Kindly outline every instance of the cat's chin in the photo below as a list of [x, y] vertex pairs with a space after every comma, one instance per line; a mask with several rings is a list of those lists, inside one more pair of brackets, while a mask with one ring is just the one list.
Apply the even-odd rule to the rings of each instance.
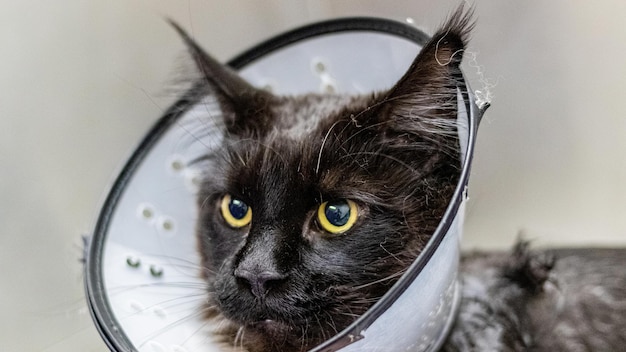
[[294, 330], [293, 326], [288, 325], [275, 320], [269, 319], [264, 320], [260, 321], [250, 324], [249, 326], [257, 331], [262, 332], [270, 336], [283, 336], [293, 331]]
[[290, 351], [307, 350], [306, 346], [302, 342], [302, 336], [296, 332], [297, 329], [292, 325], [277, 321], [275, 320], [268, 319], [249, 324], [246, 327], [246, 334], [252, 333], [253, 337], [255, 334], [256, 338], [252, 337], [248, 342], [253, 342], [253, 344], [267, 346], [262, 351], [268, 350], [269, 351]]

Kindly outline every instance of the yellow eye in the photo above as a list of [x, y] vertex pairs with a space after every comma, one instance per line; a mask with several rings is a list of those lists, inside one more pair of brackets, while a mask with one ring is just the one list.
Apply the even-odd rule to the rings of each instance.
[[351, 228], [356, 222], [358, 214], [357, 204], [350, 200], [342, 199], [323, 203], [319, 206], [317, 214], [317, 219], [322, 229], [332, 234], [337, 234], [345, 232]]
[[251, 222], [252, 216], [252, 210], [246, 203], [239, 199], [231, 197], [228, 193], [221, 199], [221, 206], [220, 206], [222, 215], [227, 224], [234, 228], [239, 228], [243, 227], [247, 225]]

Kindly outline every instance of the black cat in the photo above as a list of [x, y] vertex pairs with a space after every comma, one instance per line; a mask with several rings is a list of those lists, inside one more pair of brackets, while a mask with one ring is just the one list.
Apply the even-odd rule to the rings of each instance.
[[[205, 176], [197, 199], [199, 211], [197, 230], [204, 276], [209, 284], [207, 318], [219, 321], [219, 333], [226, 346], [239, 346], [249, 352], [284, 351], [306, 351], [335, 335], [373, 305], [404, 272], [421, 251], [436, 228], [450, 200], [460, 175], [460, 154], [457, 127], [457, 87], [462, 79], [459, 67], [472, 25], [471, 16], [460, 7], [425, 45], [404, 76], [390, 90], [366, 95], [311, 94], [299, 96], [277, 96], [252, 86], [209, 56], [177, 26], [206, 82], [206, 90], [216, 97], [221, 109], [224, 138], [220, 155], [211, 157], [212, 173]], [[443, 351], [612, 351], [625, 349], [626, 300], [623, 251], [554, 252], [567, 257], [557, 262], [547, 256], [530, 254], [522, 243], [512, 255], [486, 254], [466, 256], [462, 265], [463, 298], [459, 317]], [[588, 275], [587, 281], [577, 280], [578, 275]]]

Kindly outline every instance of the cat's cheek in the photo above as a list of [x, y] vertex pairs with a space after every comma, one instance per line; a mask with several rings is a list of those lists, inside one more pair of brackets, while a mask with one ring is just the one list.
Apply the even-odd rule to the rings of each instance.
[[199, 242], [201, 253], [205, 258], [210, 258], [210, 262], [206, 263], [214, 273], [222, 266], [224, 262], [233, 256], [242, 247], [249, 230], [249, 226], [236, 229], [231, 228], [222, 217], [217, 207], [207, 207], [199, 219], [198, 225]]
[[222, 270], [214, 277], [212, 299], [217, 307], [226, 317], [239, 323], [244, 323], [240, 309], [243, 308], [241, 300], [242, 298], [239, 294], [235, 284], [229, 274]]

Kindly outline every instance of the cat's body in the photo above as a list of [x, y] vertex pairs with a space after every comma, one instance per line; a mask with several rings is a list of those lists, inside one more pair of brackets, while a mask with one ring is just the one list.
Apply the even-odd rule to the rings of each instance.
[[[461, 161], [457, 128], [458, 87], [463, 80], [459, 67], [471, 25], [470, 17], [459, 8], [424, 47], [405, 75], [390, 90], [363, 96], [309, 95], [294, 97], [276, 96], [253, 87], [207, 55], [178, 27], [204, 77], [208, 91], [216, 97], [221, 109], [224, 140], [220, 153], [206, 157], [213, 172], [205, 177], [198, 196], [199, 219], [197, 229], [204, 276], [208, 283], [206, 319], [214, 319], [225, 346], [252, 352], [305, 351], [331, 337], [351, 323], [376, 302], [401, 275], [421, 251], [441, 219], [459, 179]], [[464, 278], [476, 286], [465, 285], [464, 300], [473, 299], [471, 288], [483, 285], [482, 292], [500, 297], [503, 307], [516, 298], [515, 294], [530, 297], [526, 286], [512, 291], [515, 279], [505, 284], [508, 266], [494, 257], [467, 257], [464, 262]], [[477, 341], [467, 334], [477, 327], [476, 316], [484, 319], [501, 307], [488, 307], [499, 302], [480, 296], [486, 303], [477, 310], [472, 303], [463, 303], [460, 318], [446, 346], [445, 351], [490, 350], [474, 347], [501, 339], [494, 332]], [[532, 290], [532, 294], [541, 295], [543, 282]], [[517, 336], [502, 339], [518, 346]], [[518, 327], [509, 324], [496, 332]], [[485, 270], [471, 271], [485, 263]], [[513, 346], [502, 351], [523, 350]]]
[[573, 352], [605, 352], [626, 351], [626, 249], [562, 249], [529, 251], [526, 243], [519, 243], [512, 252], [466, 254], [461, 263], [461, 279], [463, 290], [459, 315], [442, 352], [490, 351], [513, 352], [529, 351], [538, 352], [562, 351]]

